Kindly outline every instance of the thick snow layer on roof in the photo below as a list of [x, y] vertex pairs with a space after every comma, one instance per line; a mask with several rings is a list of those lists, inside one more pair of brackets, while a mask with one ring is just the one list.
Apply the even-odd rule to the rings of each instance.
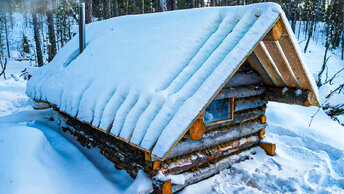
[[247, 6], [206, 8], [176, 11], [153, 14], [138, 15], [119, 17], [87, 25], [86, 33], [87, 46], [83, 53], [78, 56], [78, 38], [74, 38], [59, 52], [51, 63], [39, 69], [28, 82], [26, 94], [38, 100], [48, 101], [67, 113], [104, 130], [109, 129], [111, 134], [118, 136], [148, 150], [153, 148], [152, 153], [158, 157], [163, 158], [173, 145], [184, 133], [195, 118], [216, 92], [237, 68], [257, 43], [272, 26], [282, 12], [278, 4], [264, 3]]

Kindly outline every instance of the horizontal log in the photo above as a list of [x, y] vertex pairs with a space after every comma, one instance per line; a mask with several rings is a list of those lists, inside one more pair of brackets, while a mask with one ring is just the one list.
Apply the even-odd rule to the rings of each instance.
[[242, 111], [248, 109], [256, 108], [264, 106], [267, 102], [264, 98], [263, 100], [263, 96], [259, 96], [255, 97], [247, 98], [235, 99], [235, 112], [240, 111]]
[[253, 146], [258, 144], [260, 140], [259, 136], [254, 135], [249, 137], [245, 137], [228, 142], [227, 143], [215, 146], [193, 153], [189, 155], [183, 156], [177, 160], [172, 162], [166, 161], [162, 166], [159, 171], [166, 175], [171, 174], [173, 175], [182, 173], [187, 171], [194, 167], [200, 166], [209, 162], [213, 160], [222, 158], [222, 157], [230, 155], [238, 151], [247, 149]]
[[218, 100], [221, 99], [234, 97], [237, 98], [242, 98], [260, 95], [264, 93], [265, 89], [265, 87], [264, 86], [260, 84], [255, 84], [257, 85], [251, 85], [235, 87], [225, 88], [222, 89], [215, 98], [214, 100]]
[[66, 114], [60, 112], [54, 109], [51, 116], [53, 120], [62, 127], [63, 131], [69, 133], [75, 137], [80, 144], [84, 147], [92, 148], [90, 147], [98, 148], [100, 153], [106, 158], [110, 161], [119, 169], [123, 169], [127, 171], [131, 176], [135, 178], [139, 169], [143, 169], [146, 165], [145, 157], [147, 157], [144, 152], [131, 146], [130, 145], [115, 138], [110, 135], [94, 129], [90, 126], [79, 121], [73, 118]]
[[188, 154], [208, 147], [220, 144], [246, 136], [255, 133], [259, 132], [261, 129], [266, 127], [266, 124], [263, 124], [259, 121], [255, 121], [253, 122], [247, 122], [240, 125], [232, 126], [230, 126], [226, 129], [225, 129], [218, 131], [212, 131], [208, 133], [205, 134], [201, 140], [195, 141], [190, 140], [179, 142], [171, 152], [168, 156], [167, 159], [168, 159], [182, 155]]
[[33, 109], [38, 110], [48, 109], [52, 107], [49, 103], [44, 102], [40, 101], [34, 101], [36, 102], [32, 105]]
[[310, 90], [293, 89], [287, 88], [267, 88], [265, 92], [266, 100], [271, 101], [281, 102], [291, 104], [296, 104], [305, 106], [309, 106], [311, 105], [310, 100], [312, 98]]
[[209, 166], [210, 167], [203, 168], [194, 172], [186, 172], [182, 174], [184, 178], [185, 179], [184, 184], [172, 184], [172, 192], [174, 193], [180, 190], [189, 185], [196, 183], [212, 176], [215, 174], [219, 173], [221, 171], [230, 167], [234, 164], [249, 159], [251, 155], [255, 154], [255, 150], [250, 150], [252, 151], [247, 151], [243, 152], [238, 155], [235, 155], [227, 157], [222, 159], [216, 163]]
[[236, 112], [234, 114], [233, 120], [217, 124], [211, 125], [206, 126], [206, 130], [210, 130], [226, 126], [235, 125], [235, 124], [247, 122], [247, 121], [252, 120], [258, 119], [260, 116], [264, 115], [264, 111], [258, 108], [259, 109], [252, 109], [244, 111]]
[[234, 87], [239, 86], [248, 85], [259, 84], [263, 81], [262, 80], [259, 74], [254, 71], [249, 71], [251, 72], [239, 72], [235, 73], [231, 79], [228, 82], [225, 86], [224, 88]]

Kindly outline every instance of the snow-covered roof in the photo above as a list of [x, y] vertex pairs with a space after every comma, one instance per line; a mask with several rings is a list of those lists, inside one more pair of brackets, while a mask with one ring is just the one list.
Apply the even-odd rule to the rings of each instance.
[[[126, 141], [144, 150], [151, 150], [153, 155], [160, 159], [164, 158], [178, 141], [187, 131], [189, 127], [208, 103], [230, 78], [255, 47], [281, 16], [286, 21], [283, 11], [277, 4], [268, 3], [245, 6], [227, 7], [213, 7], [140, 15], [123, 16], [87, 25], [86, 34], [87, 46], [82, 54], [78, 54], [78, 38], [73, 38], [55, 57], [51, 63], [39, 69], [28, 82], [27, 89], [27, 94], [37, 100], [47, 101], [66, 113], [99, 129], [107, 131], [114, 136]], [[310, 75], [311, 84], [314, 88], [314, 81]], [[286, 27], [290, 28], [287, 21]], [[308, 69], [304, 66], [306, 73]]]

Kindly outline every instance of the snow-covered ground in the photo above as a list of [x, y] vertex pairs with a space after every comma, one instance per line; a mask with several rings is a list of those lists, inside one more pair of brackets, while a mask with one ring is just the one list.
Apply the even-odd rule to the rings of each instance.
[[[59, 128], [49, 121], [44, 120], [44, 116], [50, 111], [38, 111], [32, 110], [29, 99], [25, 93], [26, 81], [19, 77], [23, 69], [28, 67], [30, 63], [11, 61], [8, 64], [7, 74], [8, 80], [0, 79], [0, 193], [136, 193], [140, 191], [150, 190], [150, 183], [142, 172], [135, 181], [124, 171], [114, 169], [111, 164], [99, 155], [96, 150], [89, 150], [80, 146], [68, 136], [60, 132]], [[272, 157], [266, 155], [262, 149], [255, 148], [257, 153], [249, 160], [236, 164], [231, 168], [197, 184], [185, 188], [181, 193], [278, 193], [287, 192], [310, 193], [344, 193], [344, 127], [330, 119], [321, 109], [315, 116], [310, 126], [311, 117], [318, 111], [317, 107], [305, 107], [269, 102], [267, 110], [267, 115], [269, 126], [266, 130], [266, 140], [277, 144], [276, 155]], [[316, 75], [322, 63], [324, 48], [318, 45], [312, 40], [305, 58], [313, 74]], [[335, 80], [333, 85], [328, 84], [320, 88], [320, 98], [324, 103], [324, 96], [337, 85], [344, 82], [343, 73]], [[338, 70], [344, 66], [338, 52], [330, 52], [331, 59], [327, 62]], [[342, 95], [337, 95], [337, 97], [331, 100], [335, 103], [343, 102]], [[333, 75], [335, 71], [330, 70], [329, 75]], [[301, 42], [302, 48], [305, 42]]]

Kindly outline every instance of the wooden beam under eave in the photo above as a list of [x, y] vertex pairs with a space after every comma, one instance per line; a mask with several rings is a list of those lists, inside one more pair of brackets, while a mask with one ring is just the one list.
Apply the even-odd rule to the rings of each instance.
[[297, 88], [299, 87], [295, 77], [291, 68], [289, 65], [288, 61], [285, 56], [281, 47], [278, 41], [267, 41], [263, 43], [268, 51], [275, 64], [284, 80], [287, 86], [293, 88]]
[[[320, 106], [320, 104], [314, 93], [308, 77], [303, 67], [302, 61], [301, 60], [292, 42], [291, 38], [289, 34], [285, 34], [280, 38], [279, 42], [282, 49], [286, 57], [289, 62], [290, 66], [294, 73], [295, 77], [296, 78], [301, 89], [305, 89], [312, 90], [311, 99], [311, 104], [316, 106]], [[283, 22], [281, 22], [282, 26], [283, 32], [287, 32], [285, 25]]]
[[257, 57], [259, 61], [262, 65], [264, 69], [269, 76], [273, 83], [276, 87], [282, 87], [286, 85], [284, 81], [273, 64], [273, 61], [270, 60], [268, 56], [268, 55], [267, 51], [266, 53], [262, 46], [262, 42], [261, 42], [255, 47], [254, 52], [255, 56]]
[[266, 88], [265, 92], [266, 100], [280, 102], [290, 104], [295, 104], [305, 106], [311, 106], [311, 101], [310, 103], [312, 92], [309, 90], [305, 90], [289, 88]]
[[261, 64], [258, 59], [253, 52], [252, 54], [248, 56], [247, 60], [252, 68], [260, 75], [263, 83], [269, 86], [274, 86], [274, 84]]

